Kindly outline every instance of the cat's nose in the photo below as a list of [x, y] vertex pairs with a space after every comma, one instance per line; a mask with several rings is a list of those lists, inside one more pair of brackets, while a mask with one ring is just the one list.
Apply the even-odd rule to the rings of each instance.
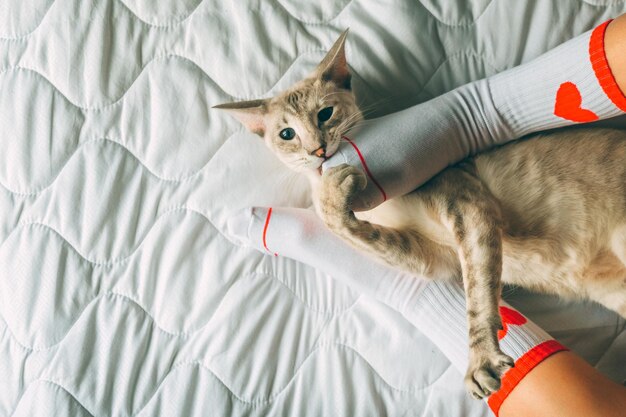
[[318, 157], [324, 158], [325, 156], [325, 147], [321, 147], [312, 152], [312, 154]]

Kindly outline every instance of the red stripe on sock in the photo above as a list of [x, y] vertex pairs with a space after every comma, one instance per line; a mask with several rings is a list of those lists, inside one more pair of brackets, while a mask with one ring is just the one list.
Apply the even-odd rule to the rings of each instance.
[[368, 176], [379, 190], [383, 197], [383, 201], [387, 201], [387, 196], [384, 190], [371, 173], [363, 156], [359, 149], [354, 142], [347, 137], [342, 135], [342, 138], [352, 145], [358, 156], [365, 171]]
[[605, 32], [607, 27], [611, 20], [600, 25], [594, 29], [591, 35], [589, 45], [589, 54], [592, 67], [597, 78], [603, 90], [610, 100], [622, 111], [626, 112], [626, 98], [616, 82], [608, 63], [605, 52], [604, 43]]
[[[267, 231], [269, 224], [272, 212], [272, 208], [270, 207], [267, 214], [263, 230], [262, 239], [263, 245], [266, 251], [270, 253], [272, 253], [269, 249], [267, 245], [266, 238]], [[278, 257], [277, 253], [273, 253], [273, 255]]]
[[522, 356], [515, 362], [515, 367], [506, 372], [502, 379], [502, 384], [500, 390], [491, 395], [488, 400], [488, 405], [497, 417], [499, 410], [503, 402], [518, 384], [531, 370], [545, 359], [555, 353], [568, 349], [555, 340], [548, 340], [532, 348]]

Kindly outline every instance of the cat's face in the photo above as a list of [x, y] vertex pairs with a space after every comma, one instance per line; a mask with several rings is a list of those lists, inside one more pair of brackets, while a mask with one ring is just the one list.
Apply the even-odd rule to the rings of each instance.
[[323, 161], [336, 152], [344, 134], [356, 123], [362, 119], [362, 115], [356, 104], [355, 97], [351, 90], [350, 75], [345, 57], [344, 44], [347, 30], [339, 38], [311, 76], [299, 82], [277, 96], [269, 99], [225, 104], [215, 107], [228, 111], [239, 120], [251, 131], [262, 137], [269, 148], [291, 169], [302, 172], [319, 172]]

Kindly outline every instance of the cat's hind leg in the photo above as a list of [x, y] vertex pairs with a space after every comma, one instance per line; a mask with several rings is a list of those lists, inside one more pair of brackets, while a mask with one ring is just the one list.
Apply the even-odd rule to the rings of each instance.
[[623, 274], [607, 276], [600, 279], [598, 275], [587, 274], [584, 278], [584, 292], [593, 300], [601, 304], [607, 308], [616, 312], [626, 319], [626, 270]]
[[583, 280], [585, 287], [585, 291], [589, 294], [590, 298], [596, 301], [626, 318], [626, 225], [621, 225], [613, 230], [610, 243], [610, 252], [604, 252], [600, 254], [591, 262], [586, 275]]

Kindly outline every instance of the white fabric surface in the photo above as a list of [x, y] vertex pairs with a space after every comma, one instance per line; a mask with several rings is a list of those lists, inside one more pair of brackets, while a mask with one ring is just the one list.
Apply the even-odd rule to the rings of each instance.
[[[293, 178], [258, 140], [210, 106], [227, 101], [265, 97], [281, 90], [311, 70], [344, 27], [351, 27], [347, 49], [356, 88], [364, 107], [378, 103], [372, 116], [399, 110], [462, 84], [517, 64], [626, 10], [625, 1], [465, 0], [222, 1], [200, 0], [9, 0], [0, 3], [0, 416], [52, 415], [57, 416], [345, 415], [488, 416], [487, 406], [466, 396], [461, 376], [429, 342], [394, 311], [302, 265], [234, 246], [220, 234], [228, 214], [249, 205], [308, 206], [305, 182]], [[508, 301], [615, 379], [626, 378], [626, 335], [624, 321], [596, 306], [563, 303], [514, 291]]]

